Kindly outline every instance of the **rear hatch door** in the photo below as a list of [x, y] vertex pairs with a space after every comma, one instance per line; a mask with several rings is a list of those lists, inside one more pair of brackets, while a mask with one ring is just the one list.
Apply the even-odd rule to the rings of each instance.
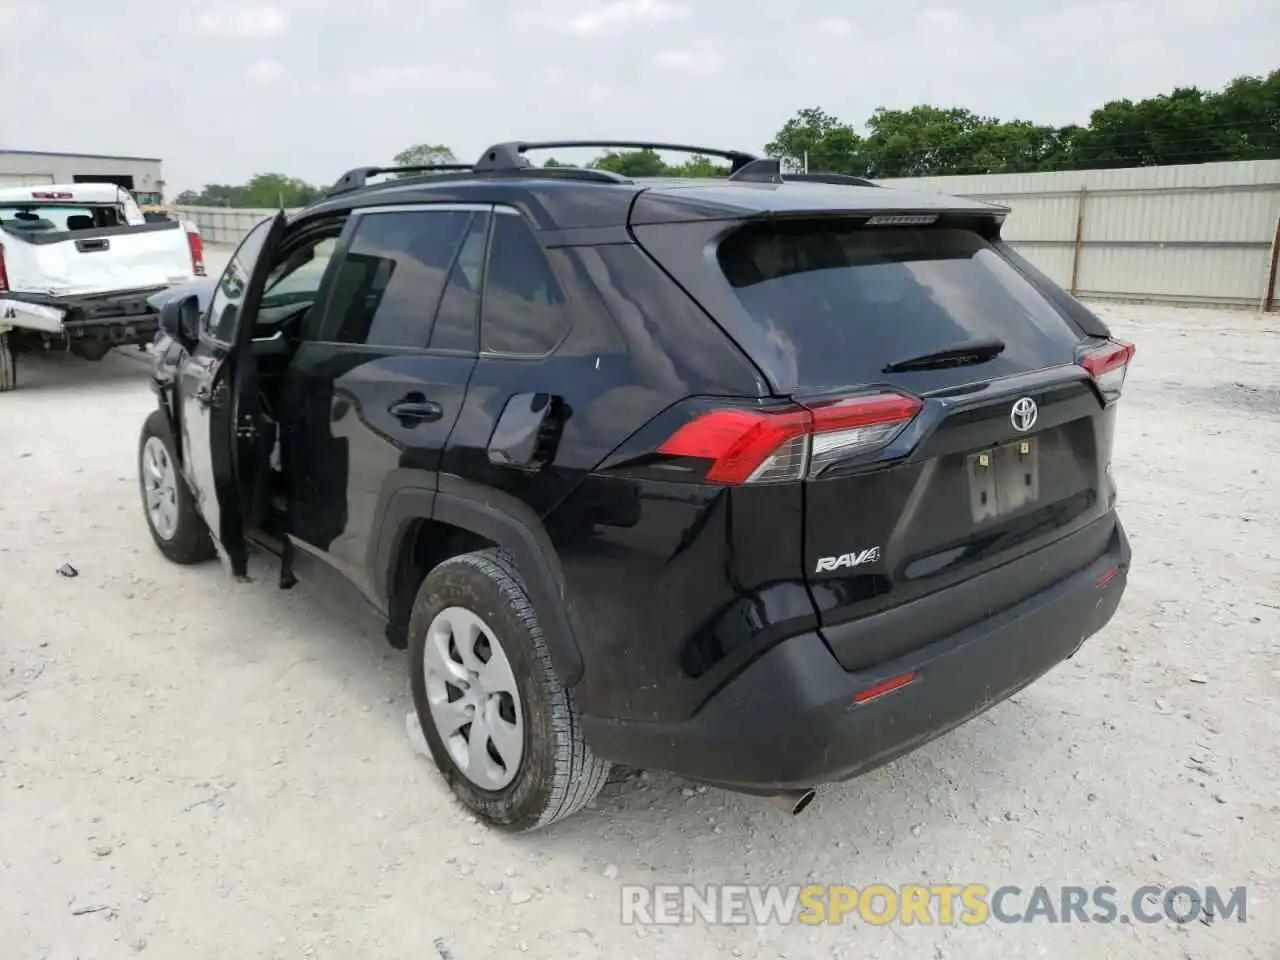
[[[989, 616], [1097, 559], [1110, 540], [1109, 414], [1078, 356], [1089, 338], [969, 221], [877, 226], [865, 218], [764, 220], [731, 230], [716, 247], [716, 263], [739, 305], [761, 330], [768, 349], [753, 351], [776, 384], [816, 415], [803, 513], [806, 578], [829, 644], [846, 669], [871, 667]], [[824, 434], [823, 417], [852, 398], [886, 393], [907, 399], [897, 423], [869, 447], [838, 423]], [[932, 594], [946, 602], [913, 604]]]

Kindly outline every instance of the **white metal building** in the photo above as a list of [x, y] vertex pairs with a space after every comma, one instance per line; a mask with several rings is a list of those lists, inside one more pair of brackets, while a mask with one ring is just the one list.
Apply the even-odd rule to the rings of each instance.
[[17, 186], [56, 183], [105, 182], [114, 183], [134, 192], [140, 203], [160, 203], [163, 192], [164, 182], [161, 171], [161, 159], [151, 158], [12, 150], [0, 150], [0, 186]]

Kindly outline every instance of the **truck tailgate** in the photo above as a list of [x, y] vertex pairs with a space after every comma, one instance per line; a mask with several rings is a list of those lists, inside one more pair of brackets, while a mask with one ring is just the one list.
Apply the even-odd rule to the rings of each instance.
[[6, 249], [6, 263], [10, 289], [63, 296], [158, 287], [190, 280], [193, 275], [192, 255], [185, 229], [180, 222], [167, 222], [90, 230], [53, 233], [22, 237], [6, 232], [0, 238]]

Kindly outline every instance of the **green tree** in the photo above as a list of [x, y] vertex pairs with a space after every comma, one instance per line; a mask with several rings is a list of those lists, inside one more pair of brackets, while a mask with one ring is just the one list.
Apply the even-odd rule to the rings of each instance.
[[246, 189], [243, 185], [239, 186], [223, 184], [206, 184], [198, 193], [194, 191], [186, 191], [179, 197], [178, 202], [194, 205], [232, 207], [245, 205]]
[[853, 128], [817, 107], [801, 109], [794, 118], [788, 120], [765, 148], [766, 155], [783, 160], [784, 169], [793, 172], [803, 171], [807, 163], [809, 170], [835, 173], [862, 174], [864, 164], [861, 155], [862, 139]]
[[324, 190], [302, 180], [277, 173], [261, 173], [254, 176], [244, 185], [208, 184], [199, 193], [188, 190], [179, 195], [176, 202], [181, 205], [214, 206], [237, 208], [295, 208], [315, 202], [323, 196]]
[[843, 126], [837, 118], [816, 107], [800, 109], [794, 118], [788, 119], [772, 140], [765, 147], [765, 153], [782, 161], [789, 169], [802, 169], [810, 155], [815, 155], [824, 148], [827, 139], [836, 128]]
[[590, 162], [589, 167], [613, 172], [629, 177], [651, 177], [668, 175], [668, 167], [658, 153], [650, 148], [631, 151], [609, 152]]
[[[685, 162], [673, 165], [666, 163], [656, 151], [649, 149], [605, 153], [588, 162], [588, 168], [605, 170], [629, 177], [708, 177], [727, 176], [730, 168], [722, 163], [718, 163], [705, 156], [694, 154]], [[569, 167], [574, 165], [551, 158], [544, 162], [543, 167]]]
[[1280, 157], [1280, 69], [1264, 77], [1240, 77], [1230, 83], [1221, 93], [1210, 95], [1216, 122], [1221, 125], [1215, 129], [1219, 148], [1230, 152], [1235, 159], [1255, 159]]
[[293, 208], [303, 206], [316, 201], [324, 194], [322, 190], [299, 179], [278, 173], [261, 173], [254, 175], [244, 187], [243, 206], [261, 208]]
[[1122, 167], [1188, 163], [1227, 158], [1217, 143], [1214, 104], [1198, 88], [1178, 88], [1171, 93], [1136, 102], [1125, 100], [1111, 101], [1092, 113], [1089, 126], [1076, 138], [1077, 164], [1093, 167], [1112, 166]]
[[1157, 165], [1255, 159], [1280, 156], [1280, 71], [1274, 71], [1267, 77], [1239, 77], [1219, 93], [1207, 93], [1196, 88], [1179, 88], [1170, 93], [1135, 102], [1128, 100], [1111, 101], [1092, 113], [1089, 126], [1079, 133], [1075, 145], [1077, 164], [1088, 167]]
[[866, 122], [869, 132], [863, 143], [863, 157], [867, 174], [873, 177], [912, 177], [967, 172], [988, 172], [991, 163], [984, 164], [976, 155], [982, 148], [998, 150], [1000, 121], [978, 115], [966, 109], [920, 105], [907, 110], [891, 110], [880, 106]]
[[1135, 166], [1280, 157], [1280, 70], [1263, 77], [1240, 77], [1215, 94], [1187, 87], [1141, 101], [1113, 100], [1094, 111], [1087, 126], [1056, 127], [1023, 120], [1002, 121], [961, 108], [920, 105], [907, 109], [878, 108], [866, 122], [866, 135], [819, 108], [805, 108], [785, 123], [765, 149], [769, 155], [782, 159], [789, 170], [801, 168], [807, 155], [809, 169], [883, 178], [955, 174]]
[[728, 177], [731, 168], [725, 164], [715, 162], [709, 157], [698, 154], [692, 154], [688, 161], [680, 164], [667, 166], [666, 174], [676, 177], [701, 178]]
[[441, 144], [427, 144], [423, 143], [410, 146], [396, 154], [393, 159], [393, 164], [397, 166], [426, 166], [458, 162], [453, 152], [448, 146]]

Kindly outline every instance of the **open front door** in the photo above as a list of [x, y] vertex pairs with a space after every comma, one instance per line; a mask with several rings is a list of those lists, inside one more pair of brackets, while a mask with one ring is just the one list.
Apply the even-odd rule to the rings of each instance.
[[273, 253], [286, 227], [284, 212], [255, 226], [244, 238], [223, 273], [199, 328], [199, 339], [184, 362], [179, 382], [179, 421], [182, 425], [183, 473], [222, 558], [237, 578], [246, 575], [247, 554], [244, 524], [245, 479], [256, 475], [256, 465], [244, 460], [257, 455], [261, 430], [255, 359], [251, 350], [252, 329]]

